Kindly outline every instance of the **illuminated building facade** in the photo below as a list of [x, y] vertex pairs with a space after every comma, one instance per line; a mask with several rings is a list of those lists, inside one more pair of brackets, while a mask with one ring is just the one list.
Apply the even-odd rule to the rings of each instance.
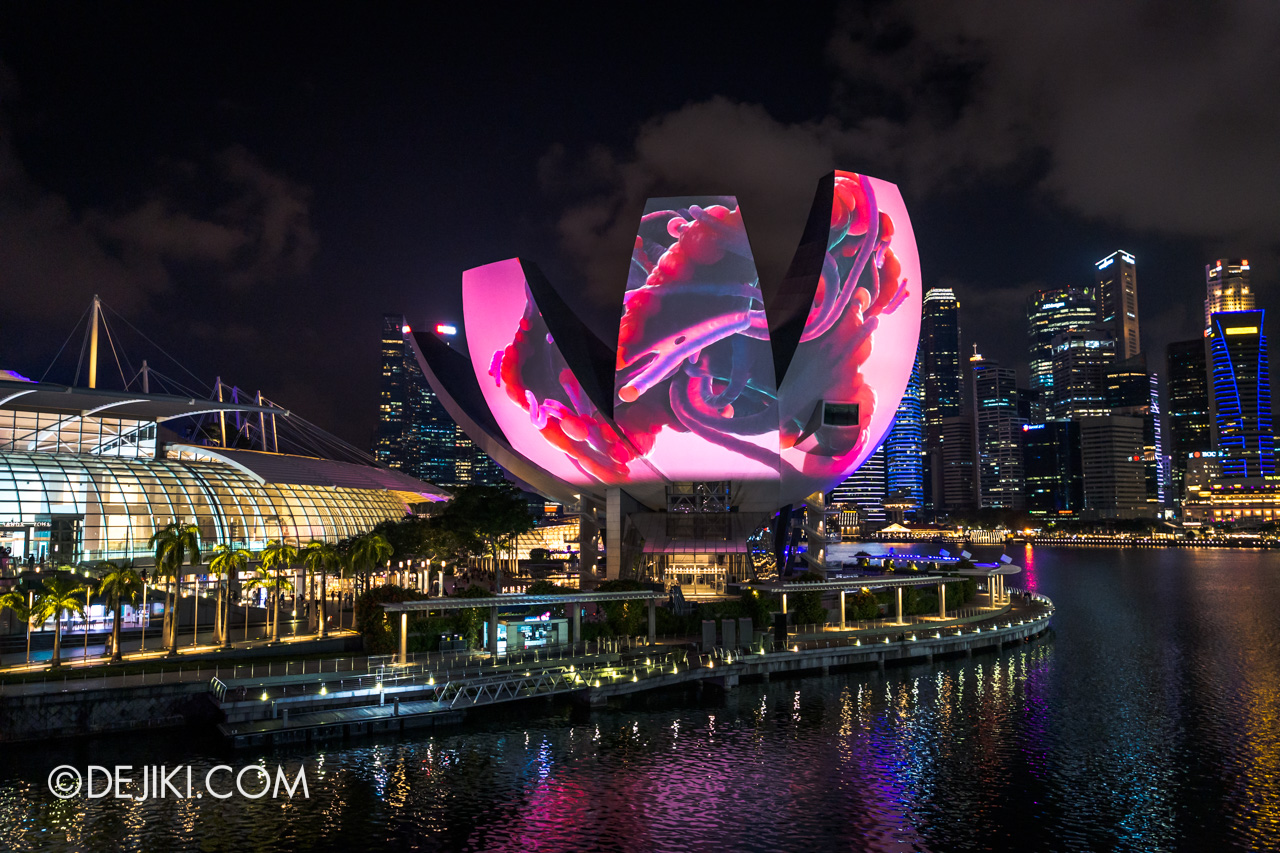
[[[456, 422], [511, 475], [549, 498], [580, 508], [586, 524], [602, 515], [608, 578], [634, 573], [665, 582], [694, 574], [718, 589], [727, 575], [745, 570], [749, 542], [766, 538], [785, 551], [795, 506], [821, 506], [825, 494], [864, 465], [883, 445], [910, 379], [920, 328], [919, 260], [905, 204], [894, 184], [839, 170], [821, 180], [799, 246], [785, 277], [761, 282], [737, 198], [724, 196], [649, 199], [641, 217], [626, 277], [607, 283], [620, 316], [616, 336], [601, 340], [531, 262], [517, 257], [465, 271], [462, 284], [466, 354], [451, 348], [433, 334], [414, 334], [411, 347], [428, 381]], [[671, 494], [713, 494], [718, 499], [670, 506]]]
[[1106, 374], [1116, 360], [1116, 343], [1109, 328], [1101, 324], [1069, 330], [1058, 334], [1052, 340], [1053, 357], [1054, 397], [1050, 411], [1053, 417], [1070, 419], [1085, 416], [1107, 414], [1110, 408], [1106, 398]]
[[1030, 367], [1029, 375], [1031, 390], [1040, 392], [1041, 399], [1047, 407], [1054, 403], [1053, 340], [1057, 335], [1074, 330], [1092, 327], [1100, 323], [1101, 317], [1093, 292], [1078, 288], [1059, 288], [1038, 291], [1028, 301], [1028, 328]]
[[1144, 427], [1143, 463], [1146, 474], [1148, 501], [1158, 507], [1164, 505], [1167, 491], [1167, 473], [1163, 439], [1163, 428], [1159, 397], [1158, 376], [1148, 372], [1145, 356], [1140, 354], [1113, 366], [1106, 374], [1106, 399], [1112, 414], [1143, 418]]
[[1136, 258], [1131, 254], [1120, 249], [1095, 264], [1099, 307], [1102, 322], [1110, 331], [1115, 342], [1116, 358], [1122, 360], [1134, 357], [1140, 352], [1139, 322], [1136, 277]]
[[1214, 263], [1205, 266], [1206, 289], [1205, 310], [1205, 325], [1206, 335], [1212, 335], [1211, 314], [1223, 312], [1252, 311], [1255, 307], [1255, 298], [1250, 286], [1250, 268], [1249, 261], [1245, 259], [1219, 259]]
[[381, 341], [381, 377], [378, 427], [373, 448], [375, 458], [381, 463], [419, 479], [449, 487], [471, 484], [496, 484], [504, 481], [501, 469], [471, 441], [450, 416], [404, 343], [412, 331], [402, 315], [388, 314], [383, 317]]
[[1214, 449], [1218, 451], [1223, 478], [1246, 478], [1272, 475], [1276, 473], [1269, 366], [1265, 328], [1265, 310], [1215, 313], [1211, 315], [1212, 332], [1209, 342], [1209, 366], [1211, 378], [1211, 405]]
[[885, 443], [886, 479], [886, 493], [900, 503], [911, 505], [906, 512], [912, 516], [924, 503], [924, 462], [925, 446], [924, 397], [921, 376], [921, 357], [918, 351], [908, 384], [898, 408], [893, 426]]
[[1043, 423], [1023, 425], [1023, 450], [1026, 508], [1031, 514], [1049, 517], [1071, 517], [1077, 515], [1084, 506], [1083, 479], [1079, 423], [1074, 421], [1050, 421]]
[[854, 508], [860, 521], [868, 530], [875, 530], [884, 525], [887, 518], [885, 503], [888, 492], [886, 442], [853, 473], [832, 491], [832, 504]]
[[1157, 510], [1148, 500], [1146, 473], [1143, 463], [1144, 435], [1144, 422], [1142, 418], [1117, 415], [1083, 417], [1079, 419], [1084, 503], [1082, 514], [1085, 518], [1098, 519], [1150, 518], [1157, 516]]
[[1184, 482], [1188, 461], [1195, 454], [1211, 450], [1213, 446], [1210, 406], [1210, 390], [1206, 355], [1207, 343], [1204, 338], [1172, 343], [1166, 349], [1169, 440], [1168, 448], [1171, 459], [1173, 497], [1180, 500], [1184, 494]]
[[74, 388], [42, 383], [0, 381], [0, 542], [16, 558], [32, 557], [67, 564], [130, 560], [146, 566], [153, 560], [147, 541], [160, 528], [172, 521], [197, 524], [206, 547], [216, 542], [259, 551], [269, 539], [281, 538], [300, 544], [315, 540], [335, 543], [410, 512], [419, 504], [447, 499], [447, 494], [401, 473], [374, 465], [296, 454], [202, 445], [183, 441], [174, 428], [186, 419], [209, 414], [228, 420], [264, 418], [284, 432], [292, 415], [276, 408], [177, 397]]
[[1025, 506], [1023, 458], [1021, 443], [1026, 422], [1019, 414], [1015, 370], [1000, 367], [998, 363], [975, 355], [970, 361], [971, 399], [972, 413], [975, 427], [980, 507], [1021, 509]]
[[923, 500], [926, 516], [941, 509], [945, 502], [943, 492], [942, 423], [945, 418], [959, 417], [962, 412], [962, 376], [960, 340], [959, 302], [951, 288], [930, 288], [924, 295], [919, 350], [926, 452], [923, 473]]

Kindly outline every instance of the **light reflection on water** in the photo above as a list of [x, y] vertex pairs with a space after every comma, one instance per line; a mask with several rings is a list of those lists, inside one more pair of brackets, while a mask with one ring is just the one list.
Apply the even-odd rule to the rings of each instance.
[[[330, 849], [515, 850], [1157, 850], [1280, 847], [1280, 664], [1275, 615], [1280, 609], [1280, 555], [1218, 551], [1039, 550], [1029, 557], [1035, 584], [1058, 604], [1054, 634], [1031, 645], [936, 665], [742, 685], [734, 692], [652, 696], [631, 705], [579, 716], [563, 706], [529, 705], [497, 712], [442, 733], [340, 743], [314, 752], [229, 753], [213, 740], [173, 734], [133, 735], [58, 746], [9, 748], [0, 757], [0, 850]], [[217, 763], [282, 762], [308, 767], [310, 800], [56, 801], [45, 787], [45, 776], [57, 764], [195, 764], [197, 776]]]

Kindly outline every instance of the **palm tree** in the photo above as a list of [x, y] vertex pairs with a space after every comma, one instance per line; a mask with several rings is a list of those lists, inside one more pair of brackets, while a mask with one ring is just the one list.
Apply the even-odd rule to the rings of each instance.
[[142, 593], [143, 583], [140, 574], [131, 566], [122, 566], [113, 562], [103, 562], [98, 567], [103, 574], [99, 588], [100, 594], [105, 596], [114, 614], [110, 648], [110, 661], [115, 662], [122, 661], [122, 651], [120, 643], [120, 628], [122, 617], [122, 603], [126, 598], [131, 602], [136, 602]]
[[32, 611], [28, 604], [28, 600], [25, 594], [17, 589], [13, 589], [0, 596], [0, 612], [7, 610], [12, 610], [16, 617], [26, 623], [28, 634], [28, 654]]
[[273, 643], [279, 639], [279, 619], [281, 592], [285, 589], [293, 590], [293, 585], [282, 578], [281, 571], [290, 567], [298, 559], [298, 549], [294, 546], [280, 540], [270, 540], [262, 552], [262, 565], [268, 569], [275, 568], [277, 577], [274, 586], [274, 612], [270, 638]]
[[[215, 643], [220, 639], [222, 647], [230, 646], [230, 577], [237, 577], [247, 566], [252, 555], [248, 550], [219, 543], [213, 550], [214, 555], [210, 562], [210, 572], [219, 578], [219, 589], [215, 635]], [[222, 581], [223, 574], [227, 576], [227, 582], [224, 587]]]
[[59, 574], [45, 581], [43, 589], [36, 597], [33, 612], [35, 619], [42, 623], [52, 615], [55, 620], [54, 646], [51, 667], [55, 668], [60, 666], [60, 643], [62, 612], [67, 611], [83, 617], [86, 613], [82, 590], [84, 585], [68, 575]]
[[[384, 560], [389, 560], [394, 553], [392, 546], [382, 534], [370, 532], [358, 537], [353, 541], [351, 549], [351, 562], [356, 571], [367, 578]], [[353, 628], [354, 624], [354, 611], [353, 613]]]
[[177, 653], [177, 606], [179, 590], [175, 588], [175, 582], [180, 584], [180, 568], [189, 558], [192, 564], [200, 563], [200, 529], [194, 524], [184, 524], [175, 521], [155, 532], [149, 540], [148, 546], [154, 550], [156, 571], [169, 581], [169, 589], [166, 593], [166, 602], [164, 626], [169, 655], [174, 657]]
[[326, 577], [329, 569], [335, 565], [338, 556], [336, 548], [331, 544], [318, 541], [311, 541], [303, 550], [303, 560], [310, 573], [319, 573], [320, 582], [318, 616], [319, 624], [318, 633], [320, 638], [327, 638]]
[[[252, 591], [260, 589], [266, 590], [269, 594], [274, 594], [277, 603], [276, 612], [278, 619], [278, 603], [281, 592], [293, 589], [293, 584], [276, 573], [273, 573], [266, 560], [264, 551], [263, 564], [256, 569], [253, 575], [244, 585], [245, 591]], [[275, 631], [273, 626], [271, 639], [275, 640]], [[246, 639], [247, 637], [247, 620], [246, 616]]]

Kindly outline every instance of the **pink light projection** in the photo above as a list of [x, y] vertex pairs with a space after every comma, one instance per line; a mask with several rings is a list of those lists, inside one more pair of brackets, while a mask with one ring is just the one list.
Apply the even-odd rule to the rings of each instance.
[[647, 203], [633, 250], [619, 329], [611, 419], [605, 416], [583, 390], [546, 326], [517, 259], [468, 270], [464, 275], [464, 316], [471, 361], [488, 405], [512, 448], [555, 476], [578, 487], [727, 479], [741, 485], [735, 503], [770, 509], [838, 484], [873, 452], [889, 430], [914, 361], [921, 311], [920, 267], [913, 231], [900, 193], [893, 184], [848, 172], [834, 173], [830, 225], [822, 267], [800, 339], [778, 386], [765, 303], [738, 202], [732, 197], [655, 199]]

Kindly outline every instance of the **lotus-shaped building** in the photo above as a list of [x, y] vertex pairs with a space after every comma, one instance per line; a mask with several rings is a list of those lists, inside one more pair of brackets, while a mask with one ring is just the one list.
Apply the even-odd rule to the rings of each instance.
[[746, 538], [782, 508], [833, 488], [874, 452], [890, 428], [914, 361], [921, 311], [920, 271], [916, 245], [904, 203], [896, 185], [840, 170], [821, 180], [798, 249], [782, 281], [761, 281], [751, 252], [745, 213], [732, 196], [650, 199], [640, 220], [627, 274], [614, 284], [620, 317], [616, 337], [602, 342], [530, 261], [516, 258], [469, 270], [462, 275], [466, 354], [427, 333], [414, 340], [427, 379], [470, 437], [515, 476], [549, 496], [607, 507], [609, 574], [630, 569], [627, 550], [666, 566], [741, 563], [726, 575], [748, 573]]

